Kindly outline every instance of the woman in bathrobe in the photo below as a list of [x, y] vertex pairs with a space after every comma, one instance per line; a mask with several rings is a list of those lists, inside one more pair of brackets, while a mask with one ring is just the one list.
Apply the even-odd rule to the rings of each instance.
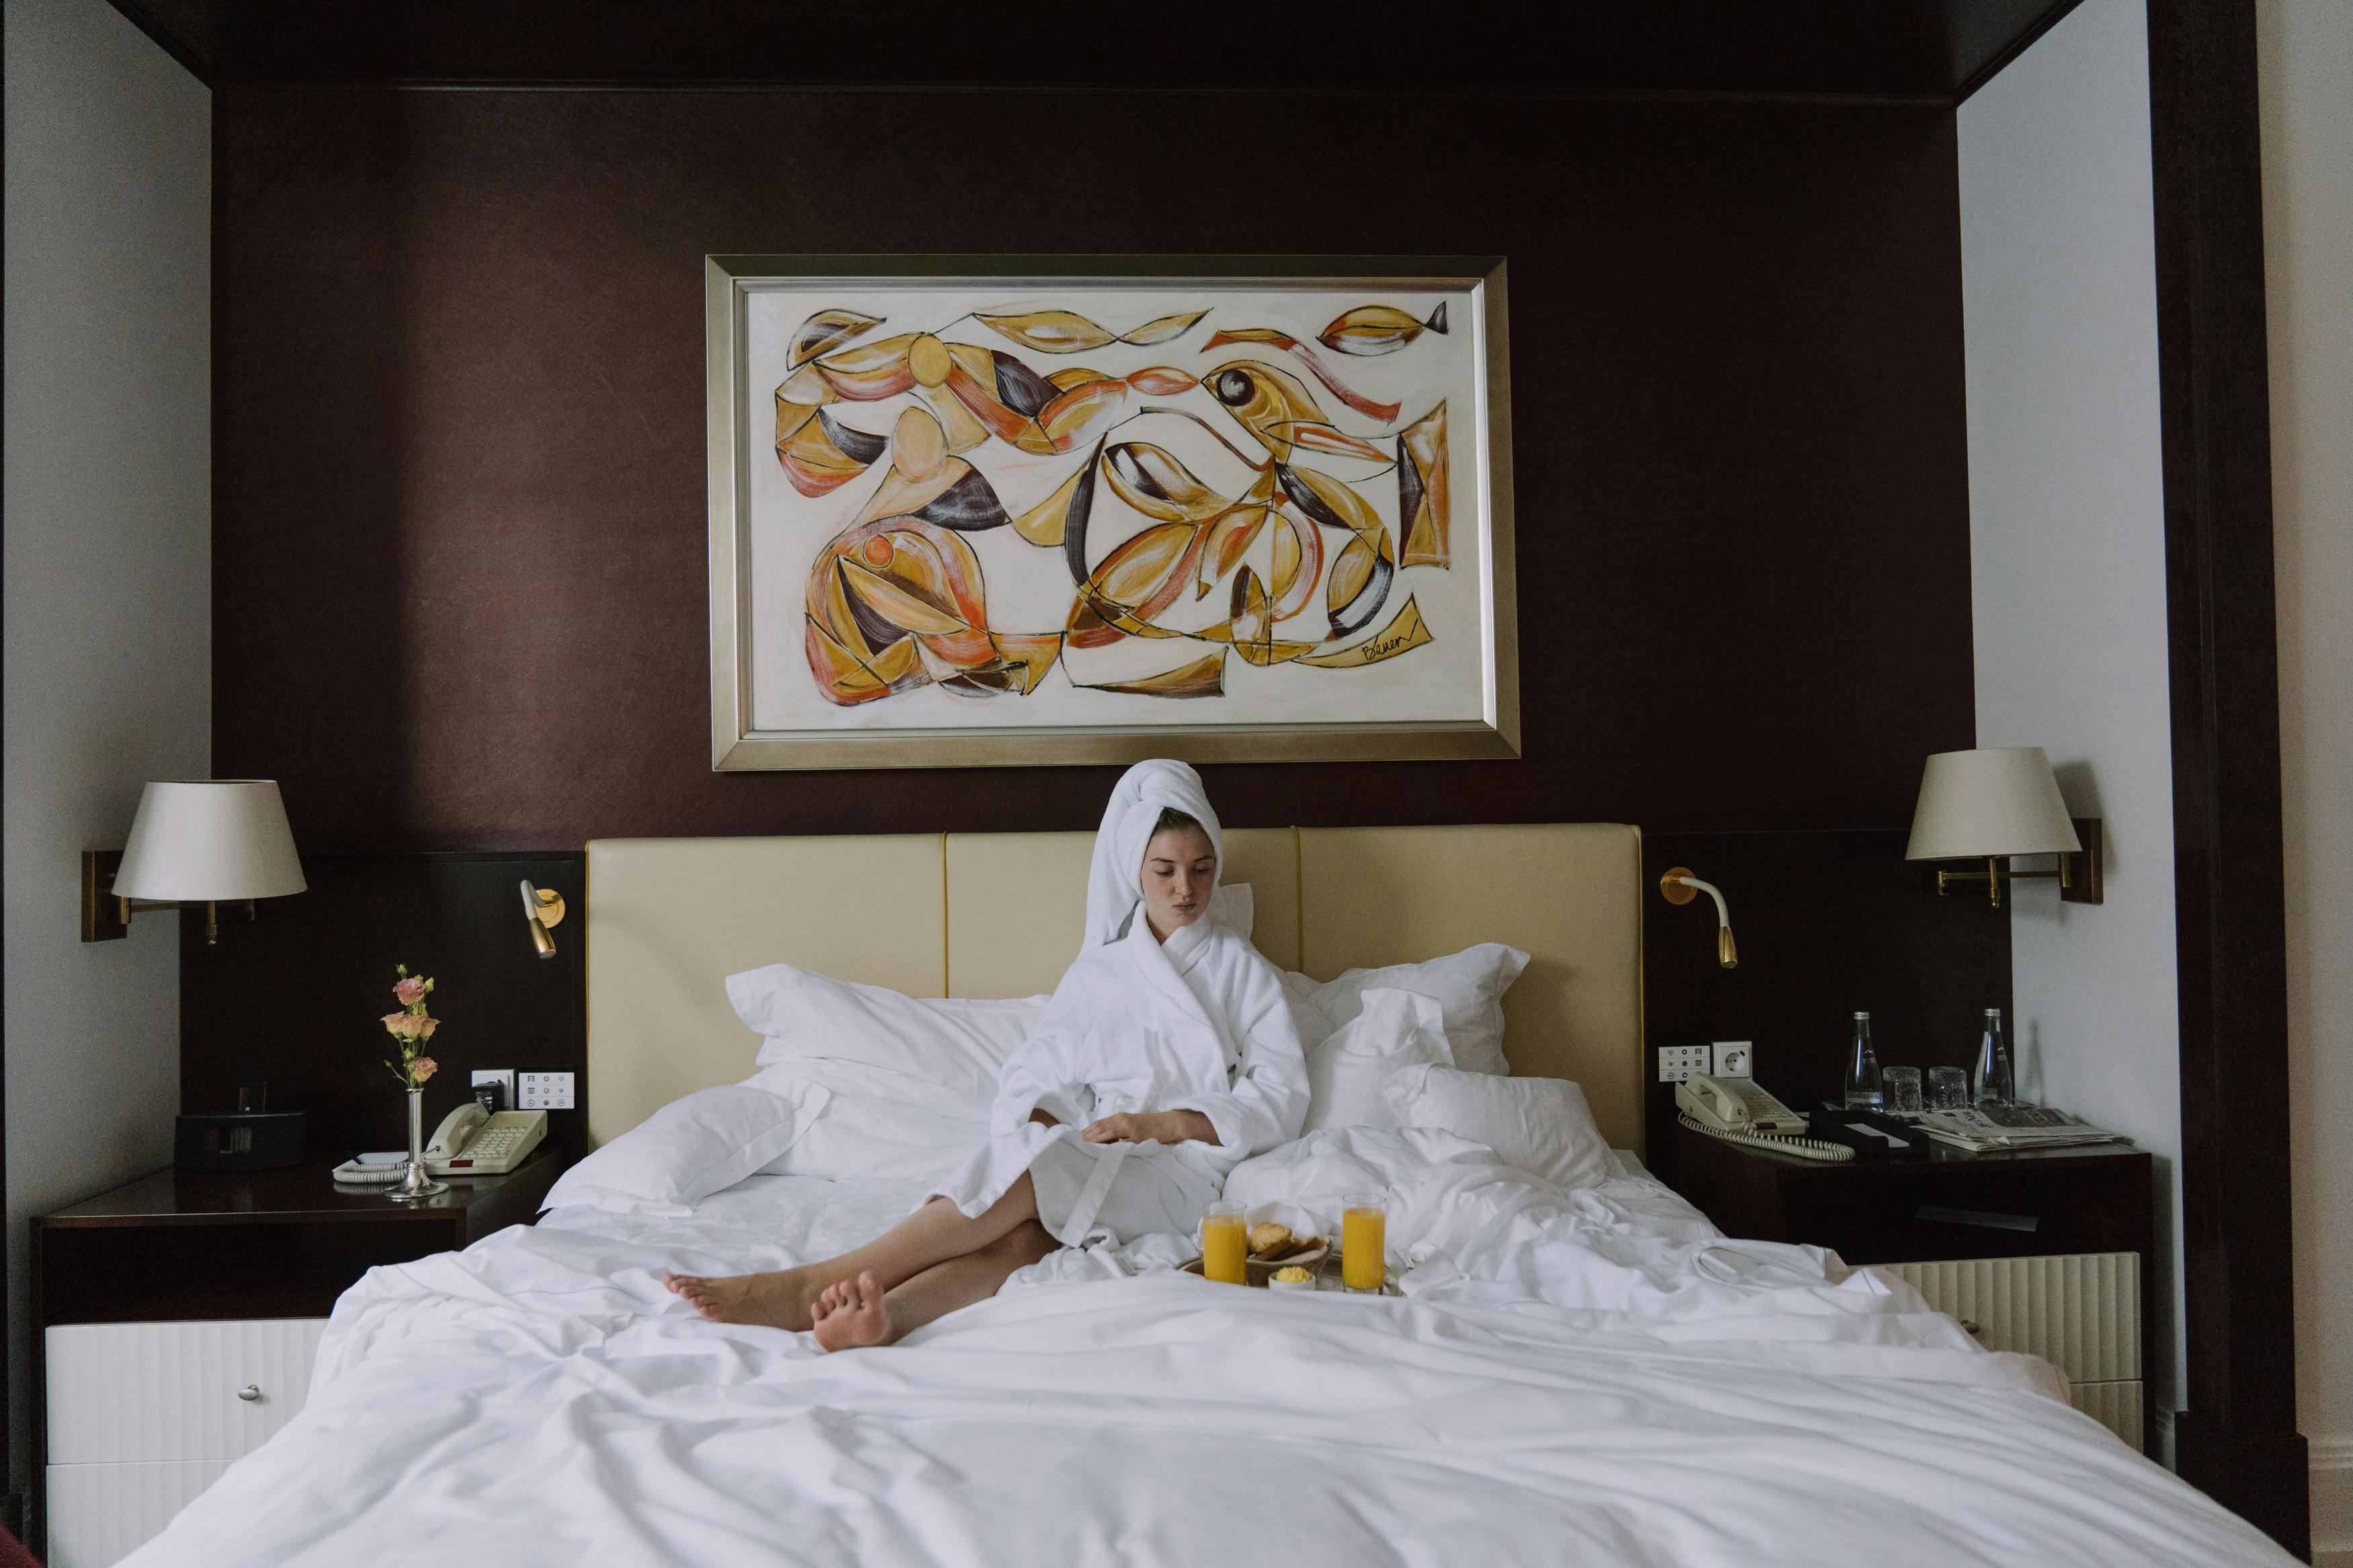
[[887, 1344], [919, 1325], [994, 1294], [1012, 1272], [1055, 1249], [1105, 1235], [1121, 1243], [1155, 1231], [1191, 1232], [1235, 1163], [1298, 1136], [1309, 1098], [1303, 1055], [1276, 971], [1220, 906], [1221, 828], [1191, 767], [1156, 760], [1134, 766], [1116, 785], [1093, 850], [1084, 948], [1056, 990], [1037, 1031], [1003, 1068], [987, 1144], [964, 1173], [881, 1237], [839, 1258], [788, 1270], [727, 1278], [668, 1277], [668, 1285], [710, 1320], [813, 1330], [826, 1350]]

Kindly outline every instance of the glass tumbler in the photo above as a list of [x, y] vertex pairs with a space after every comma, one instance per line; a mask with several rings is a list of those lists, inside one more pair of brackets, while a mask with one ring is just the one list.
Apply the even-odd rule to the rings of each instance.
[[1968, 1109], [1970, 1103], [1969, 1076], [1967, 1070], [1958, 1067], [1944, 1066], [1931, 1068], [1928, 1074], [1927, 1108], [1933, 1111], [1951, 1111]]
[[1358, 1194], [1345, 1196], [1342, 1219], [1342, 1276], [1344, 1285], [1352, 1291], [1379, 1292], [1386, 1282], [1386, 1196], [1378, 1194]]
[[1248, 1229], [1243, 1205], [1237, 1202], [1219, 1200], [1206, 1206], [1201, 1225], [1201, 1239], [1204, 1276], [1208, 1280], [1238, 1285], [1247, 1284]]
[[1922, 1074], [1917, 1068], [1896, 1066], [1883, 1069], [1883, 1083], [1885, 1112], [1901, 1118], [1919, 1115], [1923, 1109]]

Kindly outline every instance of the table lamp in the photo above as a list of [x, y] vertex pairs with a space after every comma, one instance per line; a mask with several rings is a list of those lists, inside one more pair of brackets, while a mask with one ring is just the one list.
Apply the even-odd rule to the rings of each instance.
[[206, 906], [206, 943], [217, 942], [216, 903], [290, 895], [307, 889], [277, 783], [268, 780], [156, 781], [146, 784], [126, 843], [104, 892], [118, 905], [120, 928], [92, 931], [109, 923], [90, 906], [105, 878], [105, 852], [85, 851], [84, 941], [125, 934], [136, 909], [201, 902]]
[[[2063, 900], [2080, 902], [2102, 902], [2099, 818], [2071, 818], [2042, 747], [1984, 748], [1935, 754], [1927, 758], [1906, 853], [1906, 860], [1984, 860], [1985, 870], [1938, 869], [1936, 889], [1941, 896], [1954, 884], [1987, 879], [1991, 904], [2000, 907], [2001, 879], [2058, 878]], [[2057, 855], [2055, 870], [2015, 872], [2002, 865], [2010, 856]]]

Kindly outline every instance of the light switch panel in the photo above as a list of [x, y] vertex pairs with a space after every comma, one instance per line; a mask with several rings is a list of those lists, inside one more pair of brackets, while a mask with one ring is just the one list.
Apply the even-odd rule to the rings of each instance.
[[1659, 1048], [1659, 1082], [1683, 1082], [1694, 1073], [1708, 1074], [1712, 1069], [1711, 1047], [1706, 1045], [1679, 1047], [1663, 1047]]
[[524, 1071], [518, 1076], [516, 1106], [520, 1110], [570, 1110], [574, 1108], [574, 1074], [567, 1072], [539, 1072]]

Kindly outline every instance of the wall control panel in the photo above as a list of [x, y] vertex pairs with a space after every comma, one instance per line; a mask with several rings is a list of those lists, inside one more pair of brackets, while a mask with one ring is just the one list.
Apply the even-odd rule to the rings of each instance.
[[567, 1072], [543, 1072], [523, 1071], [517, 1076], [517, 1110], [574, 1110], [574, 1074]]
[[1713, 1069], [1712, 1047], [1707, 1045], [1676, 1047], [1659, 1047], [1659, 1082], [1683, 1082], [1694, 1074], [1709, 1074]]

